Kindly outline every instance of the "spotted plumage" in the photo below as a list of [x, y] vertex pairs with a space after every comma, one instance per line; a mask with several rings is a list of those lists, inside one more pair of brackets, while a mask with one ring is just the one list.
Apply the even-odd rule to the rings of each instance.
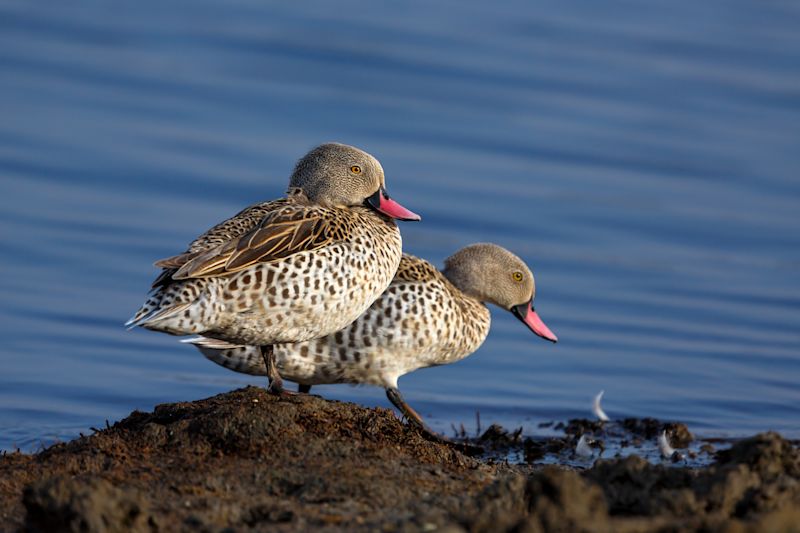
[[[278, 345], [274, 347], [278, 366], [283, 376], [294, 381], [307, 384], [338, 383], [356, 383], [395, 387], [398, 376], [423, 367], [453, 362], [466, 356], [478, 348], [488, 334], [490, 319], [489, 309], [476, 299], [464, 295], [428, 262], [404, 253], [397, 275], [388, 288], [356, 322], [332, 335], [304, 343]], [[258, 375], [267, 373], [262, 360], [257, 351], [245, 346], [215, 353], [198, 341], [202, 352], [212, 360], [237, 371]]]
[[388, 286], [400, 261], [402, 244], [399, 231], [392, 218], [415, 219], [415, 215], [389, 199], [384, 190], [383, 170], [373, 157], [355, 148], [330, 143], [313, 150], [299, 162], [290, 182], [290, 191], [286, 198], [254, 205], [198, 237], [184, 253], [156, 262], [164, 269], [155, 281], [149, 299], [127, 324], [178, 335], [195, 334], [230, 343], [260, 346], [306, 341], [330, 334], [354, 321]]
[[[448, 259], [442, 272], [423, 259], [404, 254], [392, 282], [383, 294], [354, 322], [344, 329], [326, 337], [299, 343], [275, 345], [276, 362], [283, 376], [304, 385], [335, 383], [370, 384], [384, 387], [392, 400], [411, 418], [415, 416], [399, 395], [397, 383], [399, 377], [420, 368], [451, 363], [462, 359], [477, 350], [485, 339], [490, 328], [490, 312], [484, 303], [491, 303], [513, 312], [537, 334], [553, 342], [557, 339], [538, 318], [531, 306], [535, 293], [534, 278], [527, 266], [518, 258], [503, 248], [492, 244], [476, 244], [464, 248]], [[254, 347], [224, 345], [202, 338], [188, 339], [210, 360], [238, 372], [258, 375], [266, 373], [264, 364]]]

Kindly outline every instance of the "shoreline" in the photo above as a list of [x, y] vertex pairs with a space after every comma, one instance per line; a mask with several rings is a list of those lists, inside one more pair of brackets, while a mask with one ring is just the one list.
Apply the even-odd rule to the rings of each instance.
[[[108, 428], [34, 453], [3, 453], [0, 459], [0, 530], [63, 530], [82, 526], [86, 531], [264, 530], [275, 531], [320, 530], [451, 531], [544, 531], [567, 530], [618, 531], [692, 531], [703, 529], [796, 531], [800, 520], [800, 453], [793, 443], [772, 432], [734, 442], [729, 450], [707, 450], [710, 465], [654, 464], [635, 454], [622, 458], [587, 458], [585, 466], [569, 463], [576, 434], [598, 429], [592, 421], [565, 426], [565, 437], [528, 439], [493, 425], [473, 442], [490, 451], [483, 458], [469, 457], [448, 446], [425, 440], [416, 430], [402, 424], [391, 410], [316, 398], [276, 398], [257, 387], [248, 387], [202, 400], [160, 405], [150, 413], [135, 412]], [[513, 447], [525, 462], [510, 464], [503, 459]], [[541, 465], [542, 452], [550, 450], [558, 464]], [[558, 461], [559, 446], [566, 460]]]

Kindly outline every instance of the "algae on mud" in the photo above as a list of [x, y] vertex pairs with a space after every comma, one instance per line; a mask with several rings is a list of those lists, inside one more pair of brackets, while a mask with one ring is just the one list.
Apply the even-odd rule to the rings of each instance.
[[700, 530], [797, 531], [800, 520], [800, 453], [790, 442], [771, 432], [736, 443], [706, 469], [656, 465], [637, 457], [597, 460], [591, 468], [578, 469], [561, 466], [517, 465], [468, 457], [448, 446], [425, 440], [415, 429], [403, 425], [391, 411], [315, 398], [274, 398], [258, 388], [250, 387], [199, 401], [158, 406], [152, 413], [136, 412], [111, 427], [32, 455], [13, 453], [0, 457], [0, 530], [145, 531], [204, 530], [365, 530], [410, 531], [446, 528], [450, 531], [689, 531]]

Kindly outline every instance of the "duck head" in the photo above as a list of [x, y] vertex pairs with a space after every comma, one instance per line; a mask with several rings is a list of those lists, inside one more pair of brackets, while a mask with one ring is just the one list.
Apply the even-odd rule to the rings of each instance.
[[386, 216], [400, 220], [418, 221], [422, 218], [390, 198], [386, 191], [383, 167], [375, 157], [355, 147], [337, 143], [328, 143], [316, 147], [299, 160], [290, 179], [289, 188], [300, 188], [311, 202], [326, 206], [347, 207], [365, 205]]
[[460, 250], [445, 260], [444, 275], [463, 292], [483, 302], [491, 303], [509, 311], [525, 324], [536, 335], [555, 343], [559, 339], [544, 323], [534, 309], [533, 303], [535, 296], [535, 282], [533, 274], [525, 263], [515, 255], [504, 248], [491, 243], [481, 243], [468, 246]]

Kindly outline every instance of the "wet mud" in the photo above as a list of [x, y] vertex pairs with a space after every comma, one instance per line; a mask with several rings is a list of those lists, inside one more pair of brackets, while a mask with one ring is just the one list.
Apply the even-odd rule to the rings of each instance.
[[[276, 398], [253, 386], [200, 401], [159, 406], [151, 413], [136, 412], [110, 427], [34, 454], [8, 453], [0, 457], [0, 531], [304, 531], [553, 531], [800, 531], [800, 454], [796, 445], [773, 433], [760, 434], [721, 450], [707, 442], [698, 444], [684, 426], [645, 419], [603, 424], [592, 421], [571, 421], [563, 426], [563, 436], [535, 439], [495, 425], [470, 441], [486, 452], [473, 458], [450, 446], [429, 441], [399, 421], [392, 411], [309, 397]], [[708, 457], [707, 466], [644, 457], [636, 453], [634, 440], [651, 441], [666, 429], [673, 447]], [[608, 443], [626, 441], [634, 454], [608, 453]], [[576, 459], [576, 441], [587, 434], [588, 451]]]

